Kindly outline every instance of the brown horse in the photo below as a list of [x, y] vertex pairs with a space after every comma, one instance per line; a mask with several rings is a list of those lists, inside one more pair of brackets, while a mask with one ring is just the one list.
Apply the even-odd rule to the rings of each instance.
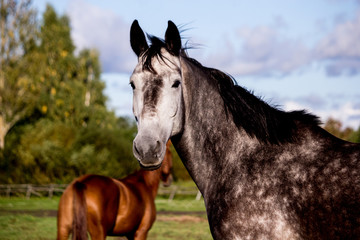
[[146, 239], [147, 234], [155, 220], [156, 216], [156, 210], [154, 201], [156, 196], [160, 180], [163, 180], [165, 186], [170, 184], [172, 180], [171, 170], [172, 164], [172, 156], [169, 149], [170, 141], [167, 144], [167, 149], [161, 169], [152, 171], [140, 170], [120, 180], [98, 175], [84, 175], [74, 180], [65, 190], [60, 200], [58, 214], [57, 229], [58, 227], [57, 240], [67, 240], [71, 232], [74, 239], [87, 239], [87, 232], [89, 232], [92, 240], [104, 239], [108, 236], [125, 236], [129, 239], [136, 239], [134, 240]]

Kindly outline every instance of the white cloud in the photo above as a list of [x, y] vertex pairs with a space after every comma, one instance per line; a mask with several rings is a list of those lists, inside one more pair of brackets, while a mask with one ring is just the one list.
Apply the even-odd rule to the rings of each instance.
[[[355, 17], [349, 20], [338, 21], [328, 33], [324, 36], [312, 47], [305, 45], [301, 38], [290, 38], [285, 36], [281, 31], [282, 27], [288, 25], [281, 19], [280, 23], [274, 25], [250, 27], [242, 27], [238, 29], [235, 38], [241, 41], [231, 41], [229, 36], [225, 41], [224, 47], [220, 51], [210, 57], [210, 64], [233, 74], [234, 75], [268, 75], [272, 76], [285, 75], [300, 70], [309, 65], [316, 62], [323, 66], [328, 76], [337, 76], [342, 74], [353, 75], [360, 74], [360, 10], [358, 10]], [[241, 48], [237, 48], [240, 44]]]
[[338, 107], [339, 108], [331, 109], [330, 111], [322, 112], [321, 114], [327, 118], [332, 117], [339, 120], [344, 123], [344, 126], [349, 126], [356, 130], [360, 127], [359, 125], [360, 115], [360, 108], [355, 104], [352, 102], [346, 102], [346, 103]]
[[347, 21], [338, 23], [330, 33], [321, 40], [319, 42], [316, 47], [314, 51], [318, 59], [326, 61], [326, 68], [327, 74], [331, 76], [335, 76], [340, 75], [344, 73], [349, 75], [353, 75], [360, 74], [360, 9], [356, 14], [355, 18]]
[[351, 127], [356, 130], [360, 127], [359, 125], [360, 117], [360, 106], [353, 102], [346, 102], [335, 106], [331, 106], [331, 108], [322, 108], [315, 111], [313, 110], [315, 109], [311, 104], [307, 103], [299, 102], [295, 100], [288, 100], [284, 106], [284, 110], [289, 111], [306, 109], [308, 111], [320, 117], [321, 121], [324, 123], [331, 117], [344, 123], [343, 127]]
[[111, 11], [102, 9], [83, 0], [76, 0], [70, 2], [68, 13], [71, 20], [72, 30], [72, 37], [78, 49], [89, 48], [97, 48], [100, 53], [100, 58], [104, 72], [131, 72], [136, 63], [136, 58], [130, 47], [129, 38], [129, 33], [130, 25], [121, 18]]
[[224, 52], [211, 57], [213, 60], [212, 64], [216, 65], [221, 68], [235, 75], [283, 75], [299, 69], [305, 65], [308, 64], [311, 59], [310, 53], [309, 51], [300, 40], [287, 38], [281, 35], [279, 31], [274, 26], [259, 26], [254, 28], [245, 27], [238, 29], [236, 38], [241, 39], [243, 43], [241, 49], [237, 50], [233, 43], [227, 40], [226, 47], [227, 51]]

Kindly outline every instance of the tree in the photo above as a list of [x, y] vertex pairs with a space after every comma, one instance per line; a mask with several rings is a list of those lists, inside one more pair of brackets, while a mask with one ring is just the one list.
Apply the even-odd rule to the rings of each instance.
[[41, 92], [37, 106], [38, 110], [49, 118], [63, 120], [67, 118], [71, 115], [75, 108], [73, 99], [81, 90], [82, 84], [79, 82], [74, 82], [77, 70], [76, 57], [72, 54], [75, 48], [72, 42], [70, 34], [70, 27], [69, 20], [66, 16], [58, 17], [54, 9], [48, 4], [43, 15], [43, 20], [41, 25], [39, 35], [40, 43], [38, 50], [42, 57], [40, 72]]
[[353, 135], [352, 133], [349, 139], [349, 141], [353, 142], [360, 143], [360, 125], [358, 129], [358, 130], [353, 132]]
[[9, 130], [20, 120], [32, 111], [38, 90], [36, 84], [29, 73], [35, 68], [29, 70], [28, 66], [37, 61], [37, 57], [33, 50], [35, 49], [37, 38], [37, 31], [35, 17], [35, 11], [30, 8], [30, 0], [19, 2], [12, 0], [0, 0], [0, 35], [1, 39], [0, 54], [0, 145], [0, 150], [4, 148], [5, 144], [5, 137]]
[[338, 120], [332, 119], [334, 118], [329, 118], [326, 122], [324, 128], [326, 130], [330, 133], [337, 137], [347, 141], [357, 141], [356, 136], [357, 131], [356, 133], [351, 127], [347, 127], [343, 129], [343, 124]]
[[[39, 29], [38, 37], [32, 49], [32, 58], [37, 60], [27, 64], [30, 84], [34, 85], [37, 93], [33, 101], [23, 103], [33, 105], [28, 114], [14, 125], [7, 136], [7, 141], [2, 160], [0, 155], [0, 182], [5, 183], [68, 183], [77, 176], [88, 173], [95, 173], [115, 177], [121, 177], [136, 169], [138, 165], [132, 154], [132, 143], [136, 130], [136, 126], [134, 122], [124, 118], [117, 118], [114, 113], [106, 109], [106, 98], [103, 93], [105, 86], [100, 77], [101, 69], [99, 61], [99, 53], [95, 50], [81, 50], [78, 55], [74, 55], [74, 47], [70, 35], [70, 22], [66, 16], [58, 16], [51, 6], [46, 7]], [[26, 58], [25, 54], [22, 58]]]
[[41, 95], [37, 106], [39, 111], [48, 117], [54, 120], [68, 121], [77, 126], [81, 126], [86, 125], [89, 118], [89, 114], [94, 111], [93, 108], [105, 108], [106, 97], [103, 94], [104, 84], [100, 79], [101, 70], [99, 60], [99, 55], [97, 51], [85, 49], [80, 51], [78, 56], [74, 55], [74, 46], [71, 39], [69, 18], [65, 16], [58, 16], [53, 8], [48, 5], [44, 13], [41, 27], [40, 36], [41, 43], [39, 47], [39, 50], [44, 58], [41, 73]]

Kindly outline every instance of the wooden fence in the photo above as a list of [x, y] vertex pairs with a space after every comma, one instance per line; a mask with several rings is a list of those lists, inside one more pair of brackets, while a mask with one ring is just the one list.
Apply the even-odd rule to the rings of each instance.
[[4, 196], [8, 197], [15, 196], [24, 196], [28, 199], [33, 195], [40, 197], [49, 196], [47, 197], [52, 198], [54, 194], [58, 192], [62, 193], [65, 189], [67, 185], [68, 184], [46, 184], [42, 185], [28, 184], [2, 184], [4, 185], [0, 185], [0, 196]]
[[[50, 198], [54, 197], [54, 193], [63, 193], [68, 184], [46, 184], [42, 185], [28, 184], [2, 184], [0, 187], [0, 196], [10, 197], [13, 196], [25, 196], [28, 200], [32, 195], [40, 197], [44, 197], [46, 196]], [[169, 201], [173, 200], [176, 195], [185, 196], [194, 196], [195, 200], [201, 200], [201, 194], [199, 190], [195, 187], [187, 187], [175, 185], [168, 187], [163, 187], [161, 184], [158, 191], [158, 195], [167, 196]]]
[[160, 186], [159, 190], [158, 191], [158, 195], [164, 195], [169, 196], [169, 201], [173, 200], [175, 196], [175, 195], [186, 196], [195, 196], [195, 200], [200, 200], [202, 196], [200, 192], [197, 188], [198, 187], [187, 187], [175, 185], [171, 185], [173, 186], [167, 187]]

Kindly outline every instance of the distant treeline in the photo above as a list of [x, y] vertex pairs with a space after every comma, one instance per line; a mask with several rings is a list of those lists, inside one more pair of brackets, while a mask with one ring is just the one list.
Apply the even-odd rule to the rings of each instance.
[[342, 123], [338, 120], [331, 118], [329, 118], [323, 126], [325, 130], [326, 130], [335, 136], [344, 140], [352, 142], [360, 143], [360, 125], [357, 130], [354, 130], [354, 129], [350, 127], [346, 127], [344, 128]]

